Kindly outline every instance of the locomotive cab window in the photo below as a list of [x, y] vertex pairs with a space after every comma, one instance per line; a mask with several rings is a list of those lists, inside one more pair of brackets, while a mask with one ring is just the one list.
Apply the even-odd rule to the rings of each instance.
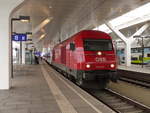
[[84, 50], [87, 51], [111, 51], [113, 48], [111, 40], [105, 39], [86, 39], [82, 42], [84, 42]]

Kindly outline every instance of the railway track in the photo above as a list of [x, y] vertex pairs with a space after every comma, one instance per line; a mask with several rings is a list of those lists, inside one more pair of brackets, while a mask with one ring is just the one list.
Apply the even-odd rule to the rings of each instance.
[[150, 74], [137, 72], [130, 71], [124, 70], [120, 70], [119, 68], [118, 73], [120, 76], [120, 80], [123, 81], [131, 83], [145, 87], [150, 88]]
[[99, 100], [105, 104], [118, 113], [150, 113], [150, 108], [146, 106], [132, 100], [113, 91], [109, 89], [101, 90], [102, 91], [98, 90], [92, 90], [86, 89], [86, 91]]
[[142, 82], [144, 81], [135, 80], [123, 77], [121, 77], [120, 80], [123, 81], [127, 82], [138, 85], [148, 88], [150, 88], [150, 83]]
[[[86, 91], [93, 96], [105, 104], [112, 109], [118, 113], [150, 113], [150, 108], [146, 106], [131, 99], [121, 95], [109, 89], [100, 90], [92, 89], [82, 89]], [[61, 73], [58, 71], [61, 75], [63, 73]]]

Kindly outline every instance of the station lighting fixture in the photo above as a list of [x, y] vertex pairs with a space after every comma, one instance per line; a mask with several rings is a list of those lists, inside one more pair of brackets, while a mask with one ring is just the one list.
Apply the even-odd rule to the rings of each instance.
[[30, 20], [30, 16], [19, 16], [20, 21], [23, 22], [29, 22]]
[[43, 21], [43, 25], [45, 25], [50, 22], [50, 19], [48, 18]]
[[49, 6], [50, 10], [52, 7], [53, 6]]
[[26, 33], [29, 37], [32, 36], [32, 32], [26, 32]]
[[33, 34], [37, 33], [39, 31], [47, 25], [53, 18], [54, 17], [49, 17], [47, 18], [40, 24], [32, 31]]
[[43, 39], [46, 35], [47, 34], [42, 34], [39, 39], [39, 40]]
[[28, 22], [30, 21], [30, 16], [19, 16], [19, 18], [13, 18], [12, 17], [11, 22], [15, 21]]

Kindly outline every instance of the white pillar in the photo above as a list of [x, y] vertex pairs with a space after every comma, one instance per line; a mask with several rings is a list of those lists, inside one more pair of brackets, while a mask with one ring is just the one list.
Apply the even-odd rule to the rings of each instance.
[[110, 27], [108, 28], [111, 29], [118, 37], [124, 41], [126, 46], [125, 49], [125, 62], [126, 66], [131, 66], [131, 44], [133, 43], [135, 39], [134, 40], [133, 36], [142, 34], [149, 26], [149, 24], [148, 23], [144, 25], [136, 32], [129, 38], [127, 39], [119, 30], [115, 28], [108, 22], [104, 23], [108, 26], [106, 27]]
[[131, 66], [131, 44], [130, 40], [125, 37], [119, 30], [115, 28], [108, 22], [106, 22], [106, 24], [118, 37], [124, 41], [125, 45], [125, 52], [124, 50], [125, 54], [125, 62], [126, 66]]
[[125, 48], [125, 52], [124, 50], [125, 54], [124, 52], [125, 56], [125, 62], [126, 66], [131, 66], [131, 43], [129, 39], [125, 44], [126, 45]]
[[22, 42], [22, 64], [25, 64], [25, 42]]
[[12, 10], [22, 2], [24, 1], [22, 0], [1, 0], [0, 3], [0, 53], [1, 51], [0, 58], [0, 74], [1, 72], [0, 77], [0, 89], [9, 89], [10, 87], [10, 83], [11, 67], [11, 52], [10, 48], [11, 46], [10, 41], [11, 43], [10, 36], [10, 29], [9, 31], [10, 27], [10, 18], [9, 18], [12, 11]]

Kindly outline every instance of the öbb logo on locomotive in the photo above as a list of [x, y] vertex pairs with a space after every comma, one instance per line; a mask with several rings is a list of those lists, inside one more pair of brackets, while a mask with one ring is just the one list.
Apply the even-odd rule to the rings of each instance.
[[97, 62], [106, 62], [106, 58], [104, 57], [96, 57], [95, 60]]

